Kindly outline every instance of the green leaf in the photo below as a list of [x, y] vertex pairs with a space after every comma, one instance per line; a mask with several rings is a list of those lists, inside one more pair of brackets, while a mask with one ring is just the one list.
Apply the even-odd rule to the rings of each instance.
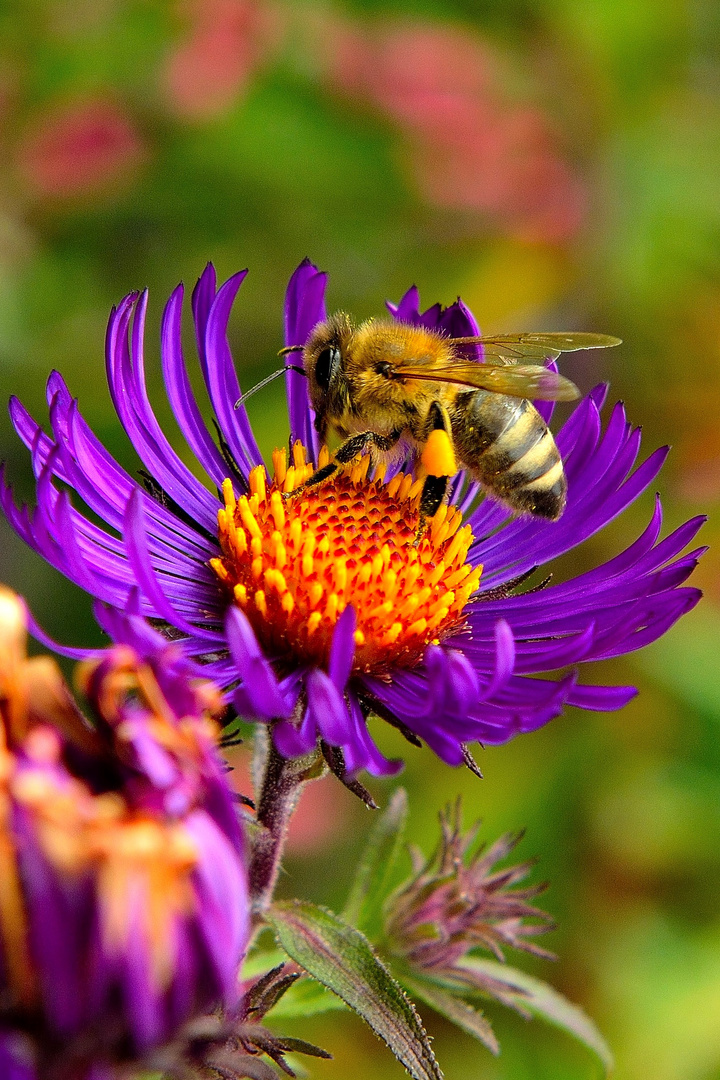
[[274, 905], [266, 915], [281, 945], [290, 957], [318, 981], [331, 990], [364, 1019], [375, 1033], [384, 1041], [415, 1080], [442, 1080], [442, 1075], [417, 1012], [405, 993], [376, 956], [365, 936], [331, 912], [305, 901], [293, 901]]
[[398, 788], [394, 793], [387, 807], [373, 825], [365, 849], [357, 867], [354, 880], [342, 916], [345, 921], [363, 930], [371, 932], [380, 928], [382, 904], [390, 889], [391, 877], [403, 840], [408, 811], [407, 796], [404, 788]]
[[420, 979], [411, 979], [403, 976], [403, 982], [412, 993], [423, 1000], [437, 1012], [483, 1043], [494, 1054], [500, 1054], [500, 1047], [490, 1024], [481, 1012], [460, 998], [437, 986]]
[[[506, 985], [511, 996], [516, 996], [518, 1007], [535, 1015], [560, 1028], [577, 1039], [597, 1055], [608, 1075], [614, 1064], [612, 1052], [592, 1020], [578, 1006], [574, 1005], [546, 983], [519, 970], [496, 961], [474, 958], [466, 958], [458, 962], [457, 966], [464, 968], [472, 974], [487, 976]], [[467, 982], [459, 985], [464, 993], [468, 992]]]

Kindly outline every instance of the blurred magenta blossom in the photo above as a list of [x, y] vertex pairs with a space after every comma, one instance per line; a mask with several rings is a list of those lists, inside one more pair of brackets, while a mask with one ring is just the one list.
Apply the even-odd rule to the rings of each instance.
[[48, 197], [73, 197], [92, 193], [128, 176], [138, 166], [144, 155], [143, 142], [132, 119], [122, 106], [109, 100], [99, 98], [75, 102], [51, 108], [37, 117], [27, 130], [19, 152], [19, 169], [29, 188], [37, 195]]
[[271, 50], [281, 31], [280, 10], [270, 3], [250, 0], [197, 0], [184, 5], [188, 28], [186, 35], [168, 55], [164, 71], [166, 91], [177, 113], [188, 119], [207, 119], [225, 111], [241, 95], [254, 71]]
[[540, 107], [512, 103], [502, 91], [499, 62], [488, 44], [460, 29], [420, 22], [383, 22], [369, 29], [335, 18], [324, 24], [325, 42], [320, 54], [328, 80], [343, 92], [371, 102], [396, 124], [408, 140], [415, 177], [420, 191], [431, 204], [457, 210], [480, 213], [519, 238], [532, 241], [561, 242], [572, 238], [582, 224], [585, 201], [583, 185], [564, 158], [549, 120]]

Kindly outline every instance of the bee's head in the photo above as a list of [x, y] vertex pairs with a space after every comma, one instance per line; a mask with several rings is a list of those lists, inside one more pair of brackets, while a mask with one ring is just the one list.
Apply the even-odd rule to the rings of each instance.
[[338, 379], [342, 373], [342, 361], [353, 333], [351, 321], [345, 313], [339, 312], [315, 327], [303, 351], [303, 364], [308, 379], [311, 401], [316, 412], [323, 410], [328, 398], [337, 388]]

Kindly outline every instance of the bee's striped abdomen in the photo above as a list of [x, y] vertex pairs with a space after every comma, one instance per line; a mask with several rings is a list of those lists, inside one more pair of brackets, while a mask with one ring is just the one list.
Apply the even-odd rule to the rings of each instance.
[[566, 483], [562, 462], [552, 434], [534, 406], [527, 400], [477, 390], [464, 400], [453, 416], [453, 435], [460, 459], [476, 479], [518, 513], [528, 513], [554, 520], [560, 516], [565, 505]]

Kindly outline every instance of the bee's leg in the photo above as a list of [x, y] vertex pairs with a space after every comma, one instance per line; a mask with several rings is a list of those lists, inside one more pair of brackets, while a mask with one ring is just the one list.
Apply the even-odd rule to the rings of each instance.
[[398, 441], [403, 431], [397, 430], [385, 436], [372, 431], [367, 431], [350, 437], [338, 450], [334, 456], [337, 463], [346, 464], [372, 446], [382, 452], [389, 451]]
[[420, 501], [420, 519], [417, 535], [418, 541], [423, 533], [428, 519], [432, 519], [442, 503], [447, 490], [449, 476], [434, 476], [428, 475], [424, 481]]
[[334, 460], [315, 472], [305, 483], [283, 497], [288, 498], [307, 488], [322, 483], [327, 479], [342, 465], [348, 463], [361, 454], [371, 446], [383, 452], [391, 449], [397, 442], [402, 432], [400, 430], [391, 432], [387, 437], [372, 431], [363, 432], [348, 438], [336, 452]]
[[420, 504], [420, 518], [415, 542], [418, 543], [424, 532], [427, 520], [433, 517], [442, 503], [446, 493], [449, 479], [458, 470], [451, 435], [451, 425], [449, 415], [444, 405], [436, 401], [431, 406], [428, 412], [428, 429], [421, 455], [421, 461], [427, 473], [422, 490]]

